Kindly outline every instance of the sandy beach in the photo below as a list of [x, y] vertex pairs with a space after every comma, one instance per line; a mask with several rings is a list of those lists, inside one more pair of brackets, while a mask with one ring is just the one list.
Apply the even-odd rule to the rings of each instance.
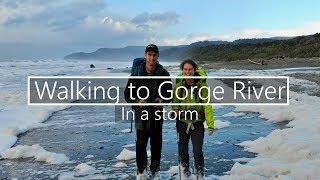
[[[261, 65], [255, 64], [252, 63], [247, 60], [241, 60], [226, 62], [227, 61], [215, 62], [209, 62], [205, 61], [199, 62], [201, 67], [204, 69], [243, 69], [254, 70], [275, 69], [287, 68], [306, 67], [320, 67], [320, 57], [315, 57], [313, 58], [294, 58], [274, 59], [264, 60], [265, 65]], [[257, 61], [262, 61], [260, 60], [256, 60], [252, 59], [250, 60]]]

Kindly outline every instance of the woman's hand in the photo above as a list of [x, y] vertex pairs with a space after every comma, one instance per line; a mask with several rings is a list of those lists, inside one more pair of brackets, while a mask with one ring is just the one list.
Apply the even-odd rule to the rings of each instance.
[[214, 130], [208, 130], [208, 135], [211, 136], [214, 132]]
[[[163, 100], [161, 98], [157, 98], [156, 97], [155, 102], [159, 103], [163, 103]], [[162, 106], [158, 105], [156, 106], [153, 107], [155, 108], [160, 108]]]
[[146, 107], [146, 105], [143, 105], [147, 102], [143, 100], [139, 100], [138, 104], [139, 102], [139, 107], [142, 108]]

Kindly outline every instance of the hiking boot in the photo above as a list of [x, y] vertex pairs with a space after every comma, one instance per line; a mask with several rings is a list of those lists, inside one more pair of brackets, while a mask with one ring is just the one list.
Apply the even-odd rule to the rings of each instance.
[[182, 178], [183, 179], [189, 179], [191, 176], [191, 172], [189, 166], [185, 167], [181, 166]]
[[191, 177], [191, 173], [190, 170], [186, 170], [183, 172], [183, 176], [185, 179], [189, 179]]
[[151, 178], [153, 180], [160, 180], [160, 175], [159, 171], [153, 172], [151, 171], [150, 179]]
[[202, 166], [197, 166], [199, 167], [195, 167], [195, 171], [194, 172], [197, 178], [197, 180], [201, 180], [204, 179], [204, 167]]
[[147, 180], [147, 174], [145, 170], [143, 173], [141, 173], [137, 172], [136, 175], [136, 180]]

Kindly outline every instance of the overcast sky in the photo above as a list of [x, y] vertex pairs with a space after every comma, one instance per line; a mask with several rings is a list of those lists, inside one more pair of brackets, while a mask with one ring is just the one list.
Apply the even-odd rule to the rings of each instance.
[[205, 0], [201, 1], [165, 0], [152, 1], [142, 0], [137, 1], [121, 0], [114, 1], [100, 0], [56, 0], [52, 1], [36, 0], [0, 0], [0, 59], [17, 58], [21, 59], [36, 58], [61, 58], [69, 53], [81, 51], [91, 52], [101, 47], [124, 47], [130, 45], [145, 45], [151, 43], [159, 45], [174, 45], [189, 44], [193, 42], [207, 40], [233, 40], [241, 38], [257, 38], [281, 36], [292, 36], [312, 34], [320, 31], [320, 1], [270, 0]]

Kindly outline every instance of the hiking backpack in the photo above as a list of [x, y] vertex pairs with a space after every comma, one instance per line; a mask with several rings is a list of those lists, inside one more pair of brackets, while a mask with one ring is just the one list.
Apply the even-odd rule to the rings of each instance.
[[136, 58], [133, 60], [133, 64], [131, 70], [131, 75], [141, 76], [143, 71], [143, 67], [140, 65], [145, 62], [146, 62], [146, 58], [142, 57], [140, 58]]

